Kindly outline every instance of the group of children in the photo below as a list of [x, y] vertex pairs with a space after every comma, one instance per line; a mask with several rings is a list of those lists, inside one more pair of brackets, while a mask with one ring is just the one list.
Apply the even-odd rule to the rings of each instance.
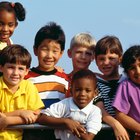
[[[124, 54], [121, 43], [116, 36], [106, 36], [102, 38], [96, 43], [95, 39], [88, 33], [80, 33], [74, 36], [71, 41], [70, 46], [67, 52], [72, 61], [73, 69], [69, 75], [55, 66], [63, 54], [65, 47], [65, 34], [61, 26], [53, 22], [51, 22], [40, 28], [35, 37], [33, 47], [35, 56], [38, 58], [38, 66], [30, 68], [31, 60], [31, 56], [27, 49], [20, 45], [12, 43], [10, 38], [18, 24], [17, 19], [22, 22], [25, 18], [25, 10], [21, 3], [0, 2], [0, 70], [3, 74], [0, 78], [0, 140], [11, 140], [34, 139], [41, 140], [45, 139], [78, 140], [93, 140], [91, 139], [99, 140], [103, 139], [112, 140], [127, 140], [140, 139], [139, 118], [140, 110], [139, 100], [140, 86], [140, 45], [134, 45], [127, 49]], [[23, 133], [22, 129], [14, 130], [5, 129], [10, 125], [21, 124], [31, 124], [35, 122], [46, 125], [52, 126], [56, 128], [54, 132], [49, 130], [40, 130], [25, 132], [23, 138]], [[89, 70], [89, 65], [94, 59], [101, 73], [95, 73]], [[100, 131], [102, 126], [102, 122], [111, 126], [113, 131]], [[119, 64], [124, 68], [125, 76], [119, 73]], [[27, 138], [26, 134], [34, 135], [32, 138]], [[50, 137], [51, 132], [55, 134], [55, 137]]]

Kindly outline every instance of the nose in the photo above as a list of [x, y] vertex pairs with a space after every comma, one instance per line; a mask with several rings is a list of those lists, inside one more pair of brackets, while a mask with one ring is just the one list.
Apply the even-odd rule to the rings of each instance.
[[15, 68], [13, 72], [14, 75], [17, 75], [19, 70], [16, 68]]
[[7, 31], [8, 30], [8, 26], [7, 25], [3, 25], [2, 29], [3, 31]]
[[85, 59], [86, 58], [86, 54], [84, 53], [82, 53], [81, 56], [82, 59]]
[[47, 58], [51, 58], [52, 56], [52, 52], [50, 51], [48, 51], [46, 55]]
[[104, 64], [107, 64], [105, 65], [109, 64], [109, 59], [105, 59], [104, 62]]
[[137, 66], [136, 69], [136, 73], [139, 74], [140, 74], [140, 66]]

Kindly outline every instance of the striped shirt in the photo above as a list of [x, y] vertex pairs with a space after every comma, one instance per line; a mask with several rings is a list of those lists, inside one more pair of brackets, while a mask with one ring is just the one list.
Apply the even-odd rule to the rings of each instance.
[[124, 77], [121, 76], [121, 78], [117, 80], [112, 80], [108, 81], [101, 78], [102, 77], [97, 76], [97, 86], [99, 93], [99, 94], [94, 100], [94, 104], [95, 104], [99, 101], [103, 101], [104, 103], [105, 110], [112, 116], [114, 117], [115, 115], [115, 111], [113, 107], [112, 108], [112, 103], [115, 97], [117, 88], [119, 84], [123, 79], [124, 81]]
[[65, 93], [67, 92], [68, 88], [68, 80], [67, 75], [63, 72], [59, 72], [55, 69], [52, 71], [48, 72], [42, 71], [36, 68], [32, 68], [29, 72], [27, 76], [24, 78], [30, 80], [35, 84], [37, 88], [41, 98], [43, 101], [45, 105], [45, 107], [49, 107], [51, 104], [59, 101], [65, 98]]

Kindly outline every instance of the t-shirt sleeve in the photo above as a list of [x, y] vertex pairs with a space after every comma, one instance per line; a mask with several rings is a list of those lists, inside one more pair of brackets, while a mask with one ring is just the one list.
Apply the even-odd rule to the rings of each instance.
[[33, 84], [29, 81], [28, 82], [28, 86], [27, 84], [26, 90], [28, 94], [27, 99], [27, 109], [31, 110], [35, 110], [44, 108], [44, 105], [38, 93], [38, 91], [35, 85]]
[[42, 114], [46, 114], [45, 115], [54, 117], [59, 118], [64, 117], [65, 113], [66, 109], [67, 111], [66, 107], [65, 100], [61, 100], [63, 101], [60, 101], [51, 105], [50, 107], [45, 109], [46, 110], [42, 110]]
[[127, 84], [126, 84], [122, 82], [119, 86], [117, 90], [116, 96], [113, 102], [112, 106], [114, 107], [121, 112], [126, 113], [124, 114], [128, 114], [128, 113], [130, 109], [129, 97], [129, 93], [128, 89]]

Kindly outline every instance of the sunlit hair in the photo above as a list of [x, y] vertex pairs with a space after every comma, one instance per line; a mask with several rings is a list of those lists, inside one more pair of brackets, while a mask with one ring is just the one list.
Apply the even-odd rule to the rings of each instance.
[[86, 78], [91, 80], [95, 82], [93, 83], [96, 85], [92, 85], [95, 87], [96, 90], [96, 86], [97, 80], [95, 74], [90, 70], [80, 70], [78, 71], [73, 75], [71, 83], [71, 86], [73, 86], [73, 84], [74, 84], [76, 80]]
[[27, 49], [22, 46], [17, 44], [12, 44], [14, 45], [10, 45], [3, 49], [0, 54], [0, 65], [4, 66], [6, 63], [10, 63], [15, 64], [25, 65], [27, 67], [25, 68], [30, 68], [31, 60], [31, 56]]
[[5, 10], [14, 14], [15, 14], [15, 17], [20, 21], [24, 21], [25, 19], [25, 17], [26, 13], [24, 8], [22, 4], [18, 2], [14, 3], [6, 1], [2, 1], [1, 3], [0, 1], [0, 11]]
[[60, 44], [61, 50], [62, 52], [65, 48], [65, 35], [63, 30], [60, 25], [58, 25], [54, 22], [49, 22], [49, 23], [41, 28], [40, 28], [35, 37], [34, 44], [33, 48], [34, 46], [34, 48], [38, 48], [41, 43], [46, 39], [54, 40], [55, 41], [59, 44]]
[[97, 43], [95, 47], [95, 58], [99, 55], [103, 54], [107, 54], [108, 52], [118, 54], [116, 55], [122, 56], [123, 52], [122, 46], [120, 40], [115, 36], [106, 36], [102, 38], [97, 42]]
[[89, 48], [94, 51], [95, 45], [96, 45], [96, 41], [94, 37], [91, 37], [93, 36], [88, 33], [79, 33], [75, 35], [72, 39], [70, 45], [70, 49], [72, 49], [76, 46], [83, 46], [87, 48]]
[[124, 73], [125, 71], [127, 73], [130, 68], [131, 70], [131, 66], [137, 61], [135, 60], [140, 60], [140, 45], [134, 45], [132, 46], [126, 50], [122, 58], [122, 62], [121, 65], [124, 69]]

